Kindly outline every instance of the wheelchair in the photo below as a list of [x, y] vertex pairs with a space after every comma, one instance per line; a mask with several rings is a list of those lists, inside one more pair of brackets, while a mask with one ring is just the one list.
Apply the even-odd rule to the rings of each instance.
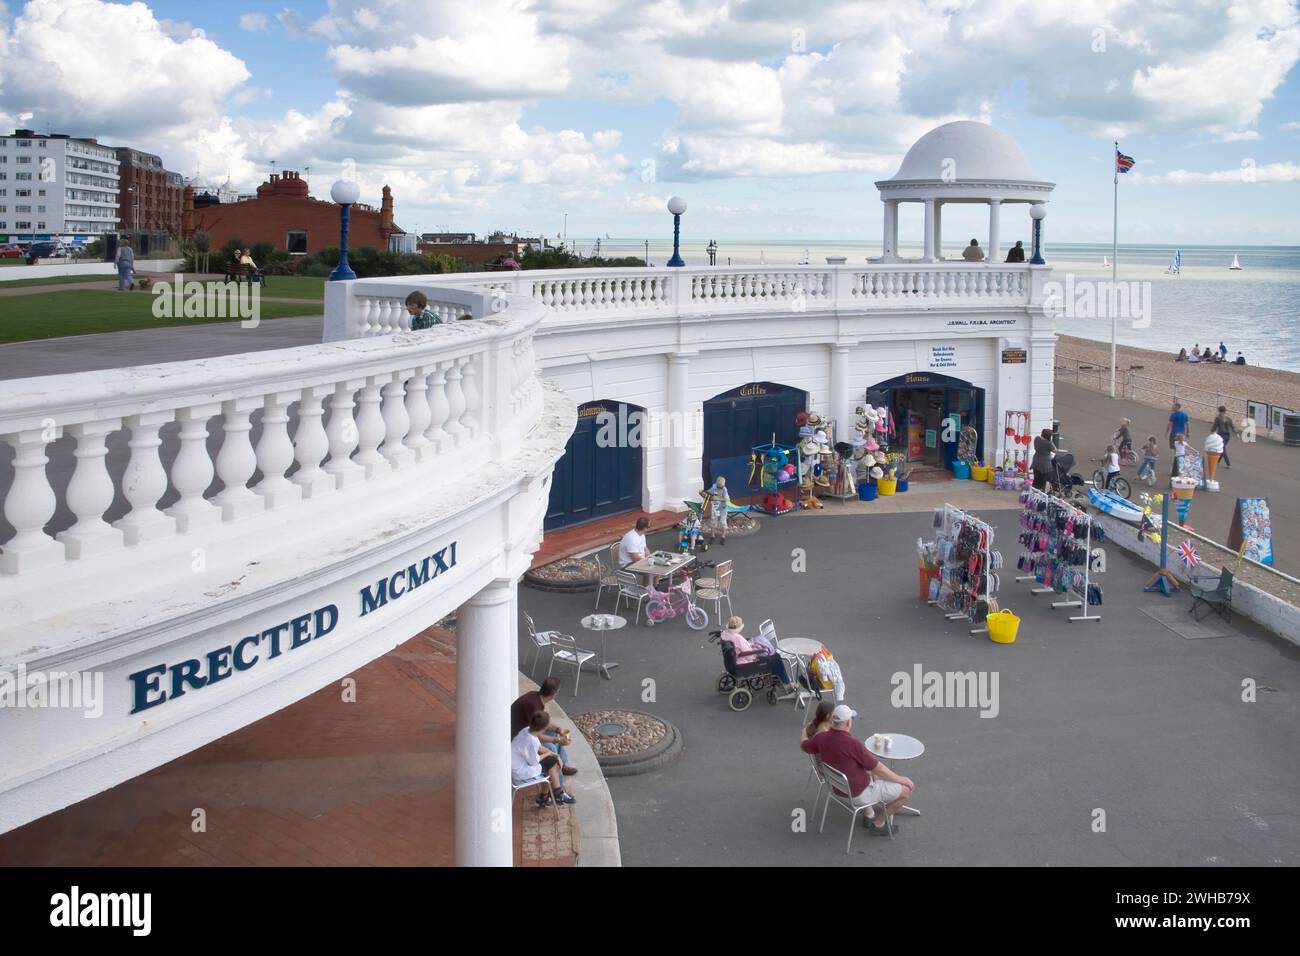
[[721, 631], [711, 631], [709, 640], [720, 644], [725, 671], [717, 680], [717, 691], [727, 695], [728, 706], [735, 712], [742, 712], [750, 707], [756, 694], [764, 694], [769, 705], [776, 705], [780, 700], [790, 699], [793, 695], [784, 693], [768, 657], [749, 662], [737, 663], [735, 647], [729, 642], [720, 641]]

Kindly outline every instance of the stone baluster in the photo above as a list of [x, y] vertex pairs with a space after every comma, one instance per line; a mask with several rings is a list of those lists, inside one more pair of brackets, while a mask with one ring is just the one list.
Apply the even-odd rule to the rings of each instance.
[[375, 323], [376, 301], [374, 297], [366, 296], [353, 300], [359, 302], [359, 312], [358, 325], [359, 335], [364, 337], [375, 334], [377, 330]]
[[452, 437], [456, 445], [463, 445], [468, 437], [468, 430], [462, 420], [466, 407], [466, 402], [462, 384], [463, 375], [459, 361], [448, 362], [447, 375], [448, 419], [444, 427]]
[[179, 409], [176, 417], [180, 425], [180, 446], [171, 470], [171, 481], [181, 497], [165, 511], [175, 518], [178, 533], [187, 534], [220, 523], [224, 514], [221, 508], [203, 497], [214, 476], [214, 467], [206, 445], [208, 435], [207, 421], [223, 409], [218, 402]]
[[330, 419], [326, 430], [329, 443], [329, 458], [322, 470], [334, 478], [336, 488], [341, 489], [363, 480], [366, 475], [366, 470], [350, 456], [358, 444], [359, 436], [354, 411], [355, 405], [354, 394], [362, 383], [361, 379], [337, 383], [330, 404]]
[[431, 414], [428, 390], [428, 380], [429, 368], [415, 369], [410, 376], [406, 389], [406, 409], [409, 425], [409, 429], [403, 441], [418, 463], [432, 457], [434, 449], [426, 433], [431, 421]]
[[77, 519], [73, 526], [57, 534], [56, 538], [65, 544], [67, 558], [74, 560], [121, 546], [124, 542], [124, 533], [105, 522], [102, 516], [112, 504], [114, 497], [114, 484], [105, 464], [107, 435], [121, 428], [121, 419], [106, 419], [68, 426], [67, 432], [77, 440], [74, 455], [76, 464], [66, 492], [66, 503]]
[[176, 520], [158, 509], [157, 504], [167, 491], [167, 475], [157, 451], [161, 445], [160, 428], [175, 418], [173, 411], [159, 411], [128, 417], [123, 421], [131, 433], [127, 444], [131, 454], [122, 479], [122, 491], [132, 509], [112, 524], [123, 532], [125, 544], [131, 546], [146, 541], [171, 536], [176, 533]]
[[253, 475], [257, 466], [257, 458], [251, 443], [250, 413], [262, 404], [262, 398], [247, 397], [225, 401], [222, 407], [224, 419], [222, 444], [216, 458], [216, 473], [225, 486], [214, 498], [213, 503], [221, 507], [224, 520], [230, 521], [263, 511], [266, 502], [247, 487], [247, 482]]
[[57, 500], [44, 469], [48, 459], [45, 453], [47, 441], [61, 437], [61, 428], [48, 429], [33, 429], [4, 436], [4, 440], [12, 446], [15, 453], [13, 461], [14, 477], [4, 504], [4, 516], [18, 533], [3, 544], [3, 550], [0, 554], [0, 572], [11, 574], [65, 561], [66, 545], [45, 534], [43, 527], [55, 513]]
[[355, 458], [356, 463], [364, 468], [367, 480], [389, 473], [391, 469], [390, 462], [377, 450], [384, 439], [385, 424], [380, 409], [382, 398], [381, 390], [388, 380], [388, 376], [369, 376], [357, 395], [358, 411], [356, 417], [358, 436], [358, 448]]
[[445, 427], [450, 415], [450, 406], [447, 394], [447, 370], [449, 363], [444, 362], [428, 367], [430, 378], [429, 392], [430, 420], [425, 435], [432, 445], [435, 453], [442, 452], [454, 445], [454, 439]]
[[382, 389], [382, 415], [385, 439], [379, 451], [395, 472], [414, 463], [414, 454], [405, 444], [404, 440], [410, 428], [410, 420], [406, 407], [405, 381], [413, 375], [413, 370], [407, 369], [392, 373], [388, 376], [379, 376], [379, 380], [384, 383]]
[[462, 389], [466, 403], [466, 410], [460, 419], [466, 427], [470, 438], [477, 437], [480, 432], [481, 414], [481, 391], [477, 382], [479, 363], [477, 355], [470, 355], [461, 360], [463, 376]]
[[302, 488], [285, 477], [285, 473], [294, 461], [294, 445], [288, 434], [288, 406], [299, 397], [300, 392], [295, 390], [268, 394], [264, 400], [261, 424], [262, 430], [255, 449], [256, 465], [263, 475], [252, 491], [263, 499], [265, 509], [273, 509], [301, 501]]
[[290, 481], [300, 489], [303, 499], [312, 499], [336, 488], [336, 478], [325, 471], [320, 464], [330, 450], [330, 441], [323, 424], [323, 413], [322, 400], [335, 392], [332, 385], [319, 385], [303, 388], [298, 408], [298, 423], [293, 442], [294, 457], [299, 467]]

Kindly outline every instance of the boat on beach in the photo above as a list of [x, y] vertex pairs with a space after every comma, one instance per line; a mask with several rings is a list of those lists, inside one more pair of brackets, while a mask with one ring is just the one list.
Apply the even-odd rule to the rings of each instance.
[[1111, 264], [1107, 256], [1103, 256], [1103, 260], [1102, 264], [1103, 268], [1110, 268]]
[[1090, 487], [1088, 493], [1090, 502], [1097, 510], [1127, 522], [1136, 524], [1140, 522], [1143, 516], [1143, 509], [1132, 502], [1113, 491], [1094, 487]]
[[1175, 250], [1172, 261], [1166, 270], [1166, 274], [1180, 275], [1181, 271], [1181, 250]]

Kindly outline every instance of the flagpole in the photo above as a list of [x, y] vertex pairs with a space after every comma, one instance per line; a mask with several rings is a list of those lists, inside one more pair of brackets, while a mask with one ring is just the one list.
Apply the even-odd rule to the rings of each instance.
[[1110, 295], [1111, 324], [1110, 377], [1110, 395], [1112, 399], [1116, 397], [1117, 325], [1116, 305], [1117, 279], [1117, 219], [1118, 197], [1118, 143], [1116, 140], [1114, 145], [1113, 172], [1114, 187], [1113, 218], [1112, 269], [1112, 281]]

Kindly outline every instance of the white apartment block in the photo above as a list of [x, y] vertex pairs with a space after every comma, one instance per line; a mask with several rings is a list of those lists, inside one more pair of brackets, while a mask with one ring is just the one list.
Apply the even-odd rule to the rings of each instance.
[[60, 239], [78, 244], [118, 228], [117, 210], [119, 185], [118, 160], [114, 150], [91, 139], [80, 139], [58, 134], [44, 135], [17, 129], [13, 135], [0, 137], [0, 243]]

